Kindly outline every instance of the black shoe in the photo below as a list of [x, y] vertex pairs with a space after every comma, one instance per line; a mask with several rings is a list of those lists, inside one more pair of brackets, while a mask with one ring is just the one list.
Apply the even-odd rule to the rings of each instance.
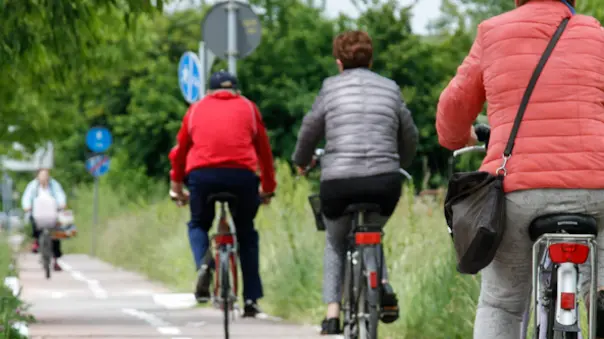
[[321, 326], [322, 330], [321, 331], [321, 335], [337, 335], [342, 334], [342, 331], [340, 325], [340, 319], [338, 318], [332, 318], [328, 319], [324, 319]]
[[198, 303], [207, 303], [210, 299], [210, 285], [212, 278], [212, 272], [210, 268], [203, 264], [198, 273], [198, 277], [197, 281], [194, 295]]
[[382, 322], [386, 324], [391, 323], [395, 321], [399, 318], [399, 310], [397, 297], [391, 285], [387, 284], [383, 284], [382, 291], [381, 315], [380, 317]]
[[249, 300], [245, 301], [243, 317], [255, 317], [262, 312], [255, 301]]

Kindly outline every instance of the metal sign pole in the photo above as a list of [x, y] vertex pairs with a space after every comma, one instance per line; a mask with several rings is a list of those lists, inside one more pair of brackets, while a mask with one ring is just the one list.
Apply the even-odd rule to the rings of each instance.
[[199, 46], [199, 50], [198, 52], [201, 65], [200, 76], [200, 93], [199, 97], [202, 98], [205, 96], [206, 90], [206, 83], [207, 71], [205, 65], [207, 61], [206, 60], [206, 56], [207, 56], [205, 44], [203, 41], [200, 41]]
[[236, 67], [237, 59], [237, 26], [236, 17], [237, 15], [236, 10], [237, 8], [234, 0], [229, 0], [228, 5], [228, 40], [227, 44], [228, 48], [228, 71], [235, 76], [237, 75], [237, 65]]
[[93, 221], [91, 235], [91, 239], [92, 243], [91, 248], [91, 256], [95, 257], [96, 253], [97, 228], [98, 222], [98, 216], [99, 196], [98, 198], [99, 192], [99, 177], [95, 176], [94, 181], [94, 185], [93, 208]]

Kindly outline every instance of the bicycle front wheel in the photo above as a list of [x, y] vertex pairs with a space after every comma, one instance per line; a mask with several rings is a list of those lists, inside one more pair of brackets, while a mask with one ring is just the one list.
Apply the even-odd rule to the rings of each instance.
[[51, 265], [52, 249], [50, 233], [48, 230], [44, 230], [40, 237], [40, 245], [42, 257], [42, 261], [45, 272], [46, 279], [50, 279], [51, 275]]
[[224, 325], [225, 339], [229, 339], [229, 321], [230, 299], [230, 292], [229, 269], [229, 254], [225, 251], [220, 252], [220, 285], [222, 304], [224, 320]]

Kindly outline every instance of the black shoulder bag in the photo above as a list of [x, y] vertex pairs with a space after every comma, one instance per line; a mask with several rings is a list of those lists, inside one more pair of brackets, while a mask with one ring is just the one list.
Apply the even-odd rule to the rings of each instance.
[[521, 101], [503, 156], [503, 162], [494, 175], [490, 173], [481, 171], [454, 173], [450, 179], [444, 207], [446, 221], [451, 231], [458, 262], [457, 269], [461, 274], [475, 274], [491, 263], [502, 240], [505, 230], [506, 215], [505, 196], [503, 188], [503, 181], [507, 173], [506, 165], [511, 156], [516, 136], [535, 85], [546, 63], [567, 25], [569, 18], [565, 18], [560, 24], [549, 43], [534, 71]]

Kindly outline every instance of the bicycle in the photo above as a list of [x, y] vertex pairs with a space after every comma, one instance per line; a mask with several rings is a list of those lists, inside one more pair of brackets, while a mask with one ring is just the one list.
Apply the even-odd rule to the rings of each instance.
[[73, 225], [73, 216], [71, 211], [67, 210], [60, 210], [55, 227], [42, 227], [39, 239], [40, 250], [42, 265], [44, 269], [46, 279], [51, 279], [51, 263], [53, 255], [52, 246], [52, 241], [69, 238], [74, 236], [78, 233]]
[[[235, 225], [232, 216], [233, 211], [231, 207], [236, 205], [237, 201], [237, 197], [231, 193], [225, 192], [220, 192], [208, 196], [207, 203], [214, 205], [219, 202], [218, 228], [216, 233], [209, 238], [214, 242], [214, 246], [209, 248], [203, 260], [207, 263], [214, 259], [217, 274], [214, 277], [212, 292], [212, 302], [215, 308], [220, 309], [223, 313], [223, 320], [225, 339], [229, 339], [229, 319], [235, 320], [235, 311], [240, 310], [237, 304], [238, 286], [238, 255]], [[173, 201], [177, 201], [180, 206], [186, 205], [186, 201], [180, 201], [174, 192], [170, 190], [170, 196]], [[274, 193], [266, 196], [267, 198], [274, 197]], [[215, 252], [212, 256], [212, 254], [215, 248]]]
[[[533, 312], [533, 338], [538, 339], [583, 339], [579, 325], [579, 302], [576, 296], [579, 292], [579, 270], [578, 266], [585, 263], [589, 256], [591, 265], [591, 283], [589, 299], [589, 334], [587, 339], [596, 339], [597, 248], [596, 244], [597, 228], [596, 218], [588, 215], [568, 213], [559, 213], [540, 216], [534, 219], [529, 226], [529, 237], [534, 242], [532, 252], [532, 286], [530, 303], [525, 312], [521, 328], [520, 339], [527, 339], [531, 308]], [[485, 142], [484, 146], [471, 146], [454, 151], [453, 159], [462, 154], [473, 152], [487, 152], [489, 131], [487, 126], [483, 124], [481, 133], [477, 130], [477, 135], [480, 142]], [[453, 230], [449, 229], [451, 236]]]
[[[383, 225], [366, 221], [366, 215], [374, 213], [380, 213], [381, 208], [378, 204], [368, 203], [350, 204], [343, 213], [352, 216], [352, 227], [348, 237], [349, 241], [346, 256], [344, 280], [343, 306], [342, 311], [344, 315], [344, 337], [348, 339], [378, 339], [378, 324], [381, 317], [393, 311], [381, 307], [382, 285], [382, 276], [384, 260], [384, 254], [382, 248]], [[310, 195], [309, 200], [314, 212], [318, 231], [324, 231], [325, 227], [321, 220], [317, 195]], [[315, 149], [314, 161], [317, 165], [324, 154], [324, 149]], [[409, 179], [413, 179], [403, 168], [398, 171]], [[311, 169], [312, 166], [308, 166], [307, 171]]]

